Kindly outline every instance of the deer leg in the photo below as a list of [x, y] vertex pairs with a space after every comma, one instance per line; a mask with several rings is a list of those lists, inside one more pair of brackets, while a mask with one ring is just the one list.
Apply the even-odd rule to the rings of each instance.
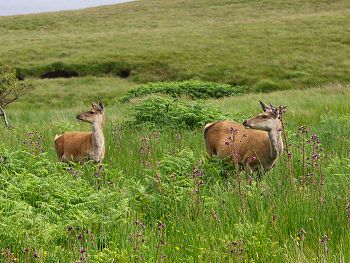
[[250, 165], [248, 164], [250, 163], [246, 163], [243, 167], [244, 170], [246, 175], [246, 179], [249, 185], [251, 185], [253, 181], [253, 171]]
[[244, 165], [244, 169], [247, 174], [252, 174], [253, 172], [253, 171], [250, 165], [248, 164], [250, 163], [246, 163], [246, 165]]
[[257, 172], [257, 181], [260, 182], [261, 182], [261, 180], [263, 176], [266, 172], [263, 167], [262, 165], [260, 166], [259, 167], [259, 168]]

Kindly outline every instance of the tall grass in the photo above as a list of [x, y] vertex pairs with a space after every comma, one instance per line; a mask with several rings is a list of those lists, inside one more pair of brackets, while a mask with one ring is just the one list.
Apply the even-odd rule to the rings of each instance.
[[[72, 107], [69, 100], [62, 99], [62, 105], [52, 107], [48, 104], [27, 112], [27, 98], [8, 109], [14, 129], [0, 131], [0, 169], [1, 174], [0, 201], [0, 243], [2, 261], [16, 258], [20, 261], [31, 260], [52, 261], [109, 262], [113, 259], [120, 262], [139, 261], [164, 261], [168, 262], [199, 261], [204, 262], [227, 261], [285, 262], [308, 261], [349, 261], [350, 255], [347, 248], [350, 244], [347, 206], [348, 202], [349, 178], [349, 126], [346, 120], [350, 114], [350, 107], [346, 100], [350, 94], [349, 87], [339, 85], [326, 88], [257, 94], [209, 101], [211, 105], [218, 107], [234, 119], [238, 116], [250, 116], [259, 113], [258, 99], [288, 106], [285, 117], [293, 156], [293, 180], [289, 177], [286, 156], [282, 156], [275, 168], [264, 176], [260, 183], [246, 181], [243, 173], [240, 196], [234, 170], [218, 160], [208, 160], [205, 155], [202, 129], [193, 130], [169, 128], [155, 129], [118, 126], [132, 112], [128, 107], [121, 112], [118, 99], [110, 101], [106, 109], [107, 120], [105, 130], [107, 150], [103, 168], [90, 163], [82, 165], [68, 165], [57, 162], [53, 144], [54, 135], [65, 130], [89, 130], [88, 124], [75, 122], [74, 116], [86, 106], [84, 101]], [[302, 168], [301, 135], [297, 129], [305, 123], [310, 130], [307, 139], [314, 133], [318, 135], [324, 149], [322, 169], [324, 180], [320, 191], [319, 172], [315, 173], [315, 181], [302, 182]], [[305, 144], [305, 157], [311, 156], [312, 144]], [[48, 81], [48, 86], [53, 88], [62, 81]], [[42, 135], [42, 140], [35, 136], [30, 141], [28, 133]], [[41, 144], [37, 151], [35, 142]], [[86, 87], [97, 85], [92, 82]]]

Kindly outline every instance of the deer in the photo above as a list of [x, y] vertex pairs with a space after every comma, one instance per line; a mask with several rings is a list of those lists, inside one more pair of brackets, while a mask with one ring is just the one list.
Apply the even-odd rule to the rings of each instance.
[[250, 173], [257, 172], [259, 178], [268, 171], [273, 168], [283, 151], [282, 128], [282, 124], [280, 118], [281, 112], [272, 105], [267, 105], [260, 101], [263, 112], [256, 116], [243, 122], [242, 124], [226, 120], [210, 123], [205, 126], [204, 131], [205, 142], [207, 154], [211, 156], [215, 155], [222, 159], [232, 158], [235, 156], [235, 160], [240, 167]]
[[65, 132], [62, 134], [55, 136], [54, 141], [57, 154], [60, 161], [67, 162], [71, 161], [74, 162], [83, 162], [88, 160], [92, 160], [98, 163], [101, 163], [104, 157], [105, 153], [105, 141], [103, 132], [104, 120], [104, 105], [100, 100], [99, 105], [93, 102], [91, 103], [92, 107], [89, 111], [84, 112], [75, 117], [77, 120], [89, 123], [92, 125], [92, 132], [75, 131]]

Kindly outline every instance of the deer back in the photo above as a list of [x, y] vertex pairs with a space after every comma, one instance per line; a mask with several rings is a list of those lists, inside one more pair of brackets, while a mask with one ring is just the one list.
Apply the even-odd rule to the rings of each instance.
[[82, 161], [89, 158], [93, 154], [92, 139], [92, 132], [86, 132], [75, 131], [71, 132], [66, 132], [62, 135], [56, 138], [55, 143], [56, 151], [60, 160], [65, 161]]
[[228, 157], [232, 158], [232, 154], [236, 153], [238, 158], [238, 162], [243, 164], [248, 163], [253, 166], [257, 163], [264, 163], [266, 155], [268, 156], [270, 149], [270, 145], [268, 133], [266, 131], [247, 129], [241, 124], [224, 120], [226, 121], [220, 121], [207, 125], [204, 132], [205, 134], [205, 140], [207, 153], [211, 156], [216, 155], [223, 159]]

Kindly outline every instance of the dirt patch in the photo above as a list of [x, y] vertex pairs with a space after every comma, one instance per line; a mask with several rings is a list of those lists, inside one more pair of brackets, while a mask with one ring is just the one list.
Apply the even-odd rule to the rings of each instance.
[[23, 81], [25, 78], [24, 74], [21, 72], [16, 72], [16, 78], [21, 81]]
[[121, 69], [118, 75], [122, 78], [127, 78], [129, 77], [131, 73], [131, 69]]
[[66, 78], [77, 77], [79, 76], [78, 72], [74, 71], [72, 71], [59, 69], [57, 70], [48, 71], [44, 73], [39, 77], [44, 78]]

